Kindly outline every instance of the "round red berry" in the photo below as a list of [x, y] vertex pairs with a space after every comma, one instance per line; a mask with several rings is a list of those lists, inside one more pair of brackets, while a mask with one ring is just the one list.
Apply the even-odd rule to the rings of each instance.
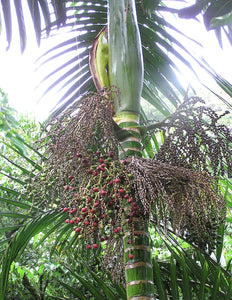
[[81, 228], [79, 227], [75, 229], [76, 234], [77, 233], [81, 231]]
[[66, 206], [63, 210], [64, 212], [68, 212], [69, 210], [68, 206], [67, 208]]
[[108, 193], [104, 190], [101, 190], [100, 192], [102, 196], [104, 196]]
[[87, 249], [89, 250], [93, 247], [91, 245], [87, 245]]
[[96, 187], [94, 187], [93, 190], [94, 192], [98, 192], [98, 188]]
[[134, 255], [133, 254], [129, 254], [129, 259], [133, 259], [134, 257]]
[[97, 244], [93, 244], [93, 248], [96, 248], [94, 249], [98, 248], [98, 245]]

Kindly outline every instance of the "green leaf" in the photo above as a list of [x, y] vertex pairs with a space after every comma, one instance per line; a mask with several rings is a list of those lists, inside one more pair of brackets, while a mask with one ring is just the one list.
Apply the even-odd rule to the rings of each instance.
[[171, 256], [170, 267], [170, 279], [171, 293], [173, 300], [178, 300], [179, 298], [178, 286], [177, 282], [176, 267], [174, 260], [173, 255]]
[[159, 298], [161, 300], [166, 300], [167, 298], [166, 292], [165, 291], [164, 286], [161, 275], [159, 266], [156, 260], [153, 260], [153, 261], [155, 280], [157, 286]]

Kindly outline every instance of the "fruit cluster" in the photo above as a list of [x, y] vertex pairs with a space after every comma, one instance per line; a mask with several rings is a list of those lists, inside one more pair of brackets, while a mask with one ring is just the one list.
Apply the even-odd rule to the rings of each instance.
[[83, 237], [86, 242], [88, 250], [98, 248], [99, 242], [103, 242], [108, 240], [116, 242], [124, 236], [123, 229], [126, 224], [130, 227], [132, 239], [133, 237], [133, 218], [143, 214], [140, 206], [134, 197], [133, 176], [127, 171], [127, 160], [119, 161], [114, 159], [114, 152], [110, 150], [108, 154], [104, 154], [99, 150], [92, 154], [94, 164], [89, 165], [88, 159], [84, 158], [81, 153], [76, 153], [79, 163], [83, 165], [80, 183], [80, 177], [74, 173], [68, 176], [68, 183], [63, 187], [67, 195], [66, 199], [71, 199], [68, 204], [62, 210], [68, 214], [68, 216], [65, 222], [73, 225], [74, 230], [78, 235], [80, 239]]

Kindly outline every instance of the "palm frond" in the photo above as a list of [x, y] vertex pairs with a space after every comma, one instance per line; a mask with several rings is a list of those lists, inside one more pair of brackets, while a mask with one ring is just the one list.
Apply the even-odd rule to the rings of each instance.
[[[40, 44], [42, 27], [41, 26], [41, 18], [43, 18], [46, 26], [46, 31], [48, 35], [52, 26], [56, 26], [58, 27], [65, 24], [66, 17], [66, 13], [63, 0], [56, 0], [52, 1], [52, 5], [46, 0], [28, 0], [27, 4], [29, 8], [31, 15], [35, 31], [35, 33], [38, 44]], [[10, 4], [13, 2], [6, 0], [1, 0], [1, 8], [4, 18], [4, 22], [7, 40], [8, 44], [7, 49], [9, 49], [11, 44], [13, 28], [12, 23], [12, 16], [15, 12], [17, 17], [20, 42], [21, 52], [23, 53], [25, 49], [27, 40], [26, 28], [28, 25], [25, 20], [25, 4], [20, 0], [15, 0], [14, 5]]]

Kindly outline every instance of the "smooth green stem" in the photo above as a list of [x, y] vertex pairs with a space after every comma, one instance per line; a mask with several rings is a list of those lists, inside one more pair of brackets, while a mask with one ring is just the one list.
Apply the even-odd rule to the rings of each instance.
[[116, 114], [121, 112], [130, 111], [137, 114], [140, 112], [140, 101], [143, 83], [144, 69], [143, 64], [142, 49], [139, 29], [137, 20], [136, 9], [134, 0], [109, 0], [108, 21], [108, 32], [109, 54], [109, 77], [111, 86], [115, 86], [118, 88], [120, 93], [119, 97], [115, 96], [115, 112]]

